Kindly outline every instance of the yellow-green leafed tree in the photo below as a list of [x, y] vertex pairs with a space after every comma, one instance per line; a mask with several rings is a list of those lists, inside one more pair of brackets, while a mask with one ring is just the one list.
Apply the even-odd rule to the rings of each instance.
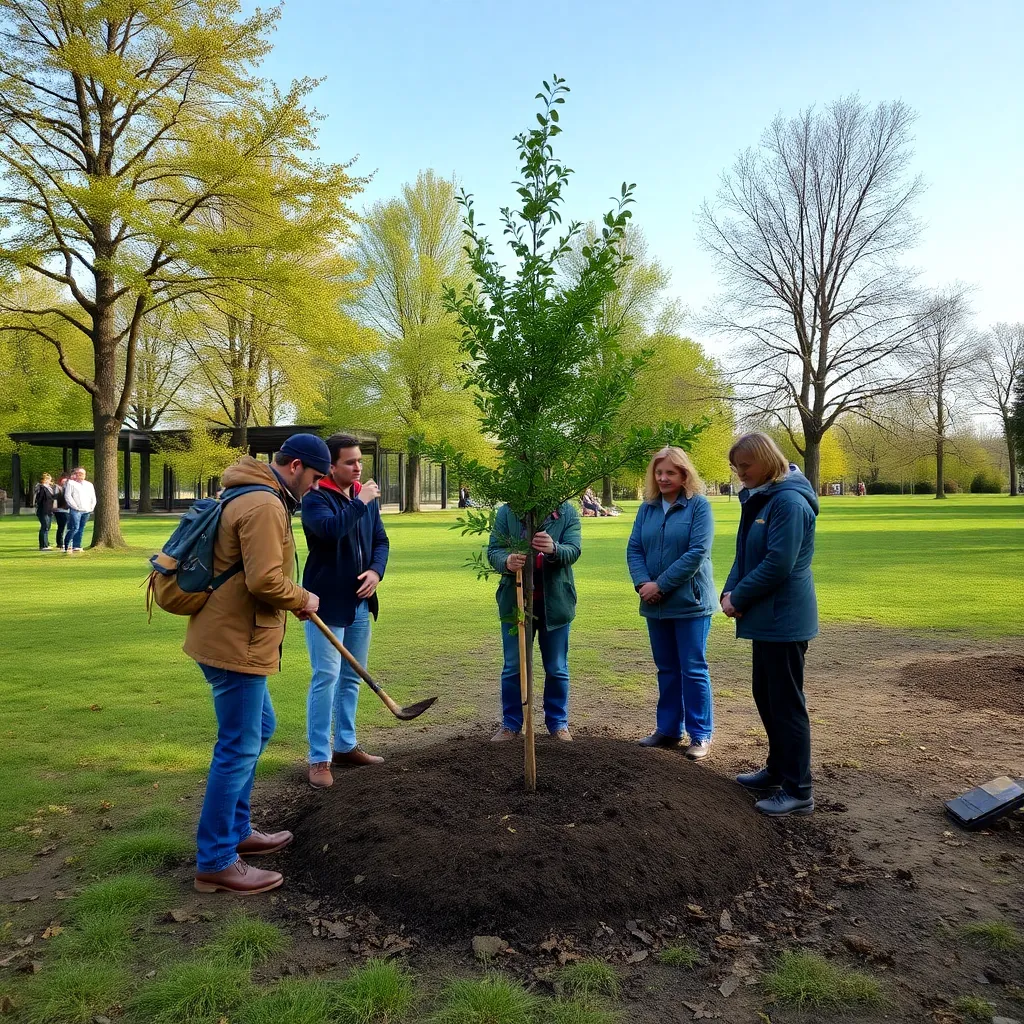
[[183, 482], [203, 482], [211, 478], [220, 476], [225, 468], [246, 454], [246, 449], [233, 447], [228, 439], [212, 433], [201, 423], [192, 423], [185, 439], [165, 449], [162, 453], [166, 461], [174, 470], [179, 480]]
[[463, 453], [487, 463], [491, 448], [482, 436], [472, 393], [465, 389], [463, 331], [455, 314], [445, 308], [443, 287], [448, 285], [460, 294], [470, 279], [463, 250], [464, 240], [454, 182], [440, 177], [430, 170], [419, 173], [414, 184], [404, 186], [401, 197], [375, 204], [366, 212], [356, 254], [368, 281], [352, 312], [375, 340], [373, 347], [344, 362], [339, 369], [339, 386], [348, 396], [334, 405], [339, 419], [380, 432], [385, 445], [405, 450], [408, 458], [403, 509], [410, 513], [420, 511], [421, 443], [449, 442]]
[[[330, 221], [358, 187], [342, 166], [322, 164], [311, 157], [316, 141], [316, 115], [305, 105], [315, 82], [306, 78], [281, 93], [253, 72], [268, 51], [279, 8], [244, 16], [239, 0], [120, 0], [0, 0], [5, 30], [0, 62], [0, 216], [5, 226], [0, 247], [0, 275], [51, 280], [67, 292], [67, 305], [4, 302], [2, 328], [22, 332], [53, 348], [64, 373], [89, 394], [95, 440], [97, 504], [94, 546], [122, 546], [118, 515], [117, 439], [133, 395], [139, 340], [145, 318], [170, 305], [214, 294], [231, 310], [242, 306], [230, 287], [261, 290], [274, 284], [279, 261], [265, 254], [298, 250], [310, 223]], [[58, 323], [88, 342], [83, 356], [72, 352]], [[252, 225], [268, 226], [253, 240]], [[283, 209], [292, 212], [283, 224], [277, 213]]]

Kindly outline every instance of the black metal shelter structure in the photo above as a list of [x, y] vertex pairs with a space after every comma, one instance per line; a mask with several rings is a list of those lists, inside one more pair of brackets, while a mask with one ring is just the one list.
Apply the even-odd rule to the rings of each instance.
[[[140, 494], [149, 494], [151, 460], [172, 450], [187, 441], [188, 431], [173, 429], [141, 430], [125, 428], [119, 433], [118, 448], [123, 454], [124, 495], [121, 503], [124, 510], [132, 510], [133, 473], [132, 454], [138, 454], [140, 467]], [[359, 440], [364, 452], [372, 457], [372, 474], [380, 486], [383, 504], [398, 504], [400, 512], [404, 506], [406, 457], [404, 452], [392, 452], [382, 448], [378, 435], [366, 431], [345, 430]], [[43, 432], [17, 432], [9, 435], [16, 444], [62, 450], [62, 466], [65, 471], [79, 465], [81, 451], [95, 449], [92, 430]], [[323, 428], [315, 425], [286, 425], [279, 426], [249, 427], [247, 433], [249, 453], [253, 457], [274, 455], [290, 435], [301, 431], [323, 435]], [[155, 506], [166, 512], [190, 504], [193, 498], [176, 499], [178, 485], [173, 468], [166, 461], [163, 466], [162, 498]], [[13, 513], [19, 514], [23, 496], [20, 454], [16, 451], [12, 455]], [[447, 467], [441, 464], [438, 489], [441, 507], [447, 508]], [[216, 481], [207, 481], [207, 490], [215, 492]], [[231, 432], [226, 428], [222, 431], [215, 428], [214, 433], [227, 435]]]

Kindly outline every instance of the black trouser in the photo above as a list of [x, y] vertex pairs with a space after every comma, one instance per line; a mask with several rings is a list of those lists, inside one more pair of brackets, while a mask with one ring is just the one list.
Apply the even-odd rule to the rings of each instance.
[[780, 781], [786, 793], [799, 799], [812, 796], [810, 726], [803, 690], [804, 660], [808, 645], [806, 641], [773, 642], [754, 640], [752, 662], [753, 697], [768, 737], [769, 747], [767, 770]]
[[63, 548], [64, 536], [68, 521], [68, 511], [65, 509], [57, 509], [54, 513], [57, 525], [56, 544], [56, 548]]
[[39, 550], [45, 550], [50, 546], [48, 534], [52, 524], [52, 518], [51, 514], [40, 509], [37, 509], [36, 514], [40, 524], [38, 539]]

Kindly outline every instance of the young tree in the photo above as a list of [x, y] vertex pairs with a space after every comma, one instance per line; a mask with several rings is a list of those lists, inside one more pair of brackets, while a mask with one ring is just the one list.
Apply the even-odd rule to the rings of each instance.
[[[63, 372], [90, 395], [95, 440], [97, 505], [93, 545], [122, 546], [118, 512], [117, 438], [133, 395], [140, 335], [145, 317], [187, 296], [207, 293], [228, 282], [261, 283], [267, 269], [247, 240], [245, 228], [284, 203], [308, 201], [320, 218], [335, 215], [322, 196], [350, 194], [355, 186], [343, 168], [302, 159], [315, 143], [315, 116], [304, 104], [315, 83], [304, 79], [282, 94], [254, 76], [252, 70], [266, 53], [279, 8], [241, 19], [238, 0], [79, 2], [60, 0], [0, 0], [3, 45], [0, 51], [0, 213], [6, 228], [0, 247], [0, 272], [48, 278], [67, 291], [68, 303], [8, 305], [5, 329], [26, 331], [55, 349]], [[57, 322], [88, 340], [88, 359], [74, 360]], [[303, 225], [293, 225], [279, 245], [293, 244]]]
[[1008, 458], [1010, 495], [1015, 496], [1019, 494], [1018, 467], [1024, 453], [1024, 448], [1018, 445], [1013, 427], [1013, 409], [1015, 396], [1024, 383], [1024, 323], [996, 323], [981, 341], [980, 362], [981, 372], [976, 383], [975, 395], [981, 406], [999, 416]]
[[946, 498], [944, 468], [947, 442], [953, 419], [954, 400], [963, 392], [969, 370], [977, 363], [978, 354], [976, 342], [971, 334], [969, 297], [967, 287], [955, 285], [933, 293], [926, 305], [918, 339], [912, 345], [920, 367], [918, 387], [923, 399], [924, 423], [930, 449], [935, 456], [936, 476], [936, 499]]
[[760, 151], [746, 150], [723, 177], [716, 203], [705, 203], [700, 214], [702, 242], [713, 256], [726, 289], [719, 306], [708, 318], [709, 329], [741, 339], [735, 365], [738, 394], [761, 416], [770, 416], [786, 427], [804, 462], [804, 471], [816, 490], [820, 484], [820, 440], [842, 415], [862, 410], [877, 397], [905, 388], [908, 376], [897, 358], [914, 334], [915, 320], [908, 273], [897, 261], [918, 237], [911, 210], [923, 187], [921, 178], [907, 176], [913, 113], [903, 102], [883, 103], [871, 110], [858, 98], [849, 96], [819, 111], [810, 108], [791, 120], [778, 117], [763, 135]]
[[[572, 171], [555, 157], [552, 142], [560, 132], [559, 111], [569, 87], [556, 75], [539, 95], [538, 127], [517, 136], [522, 178], [515, 184], [520, 207], [501, 209], [501, 221], [516, 270], [510, 280], [476, 219], [472, 197], [463, 193], [467, 251], [475, 280], [460, 292], [448, 289], [448, 301], [464, 330], [463, 343], [484, 434], [496, 439], [499, 463], [492, 470], [445, 445], [434, 446], [433, 453], [454, 465], [460, 479], [470, 482], [474, 498], [491, 507], [470, 512], [462, 521], [464, 533], [490, 533], [497, 502], [506, 502], [525, 527], [525, 538], [507, 538], [507, 547], [526, 552], [540, 522], [561, 503], [581, 493], [589, 483], [643, 458], [666, 443], [688, 444], [694, 433], [675, 424], [631, 429], [602, 444], [603, 428], [614, 420], [645, 361], [646, 354], [627, 355], [616, 349], [613, 332], [601, 319], [602, 302], [615, 290], [625, 256], [621, 250], [634, 188], [624, 183], [616, 207], [605, 216], [600, 236], [582, 249], [583, 267], [570, 280], [560, 276], [560, 266], [583, 227], [575, 221], [559, 236], [563, 193]], [[526, 659], [526, 790], [536, 787], [532, 720], [533, 682], [532, 653]], [[533, 561], [527, 558], [524, 572], [526, 651], [532, 652], [533, 594]], [[481, 573], [490, 571], [481, 554], [473, 561]]]
[[377, 345], [355, 356], [340, 369], [351, 392], [352, 418], [380, 432], [385, 444], [405, 448], [407, 455], [404, 503], [405, 512], [420, 512], [421, 439], [431, 442], [447, 439], [465, 451], [478, 431], [472, 396], [464, 387], [462, 330], [454, 313], [445, 306], [443, 285], [462, 291], [469, 279], [454, 181], [443, 179], [430, 170], [418, 174], [415, 184], [403, 186], [402, 197], [375, 204], [365, 215], [356, 253], [368, 281], [354, 308], [361, 323], [376, 334]]

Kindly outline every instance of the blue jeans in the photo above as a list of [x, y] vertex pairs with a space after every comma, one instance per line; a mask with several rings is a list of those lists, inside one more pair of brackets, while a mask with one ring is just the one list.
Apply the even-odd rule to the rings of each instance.
[[41, 511], [37, 511], [37, 515], [40, 525], [38, 537], [38, 545], [40, 550], [45, 550], [49, 548], [49, 533], [52, 523], [52, 518], [51, 514]]
[[[310, 620], [304, 623], [306, 642], [312, 669], [312, 677], [307, 700], [307, 730], [310, 764], [329, 762], [332, 756], [331, 728], [333, 718], [333, 750], [346, 753], [356, 747], [356, 714], [361, 680], [349, 664]], [[333, 633], [346, 647], [359, 663], [366, 667], [371, 637], [371, 620], [366, 600], [357, 605], [353, 623], [348, 626], [329, 626]]]
[[56, 539], [56, 547], [61, 550], [64, 546], [65, 532], [68, 526], [68, 510], [64, 509], [57, 509], [54, 514], [56, 519], [57, 528]]
[[90, 513], [71, 509], [68, 512], [68, 523], [65, 531], [64, 546], [65, 550], [83, 547], [83, 536]]
[[201, 872], [217, 872], [233, 864], [237, 858], [237, 846], [251, 834], [250, 799], [257, 761], [275, 730], [276, 720], [267, 687], [267, 677], [241, 673], [200, 664], [200, 668], [211, 686], [218, 727], [218, 733], [198, 826], [197, 843], [197, 870]]
[[[551, 734], [568, 727], [569, 672], [568, 660], [570, 624], [549, 631], [543, 625], [533, 632], [538, 639], [545, 674], [544, 689], [544, 715], [546, 727]], [[524, 716], [520, 682], [518, 630], [510, 631], [509, 624], [503, 622], [501, 626], [504, 664], [501, 677], [502, 727], [519, 733], [523, 729]]]
[[656, 718], [656, 730], [663, 735], [678, 740], [686, 732], [693, 741], [710, 739], [713, 729], [713, 718], [711, 684], [706, 657], [706, 646], [711, 624], [710, 615], [689, 618], [647, 619], [653, 658], [657, 667], [659, 690]]

